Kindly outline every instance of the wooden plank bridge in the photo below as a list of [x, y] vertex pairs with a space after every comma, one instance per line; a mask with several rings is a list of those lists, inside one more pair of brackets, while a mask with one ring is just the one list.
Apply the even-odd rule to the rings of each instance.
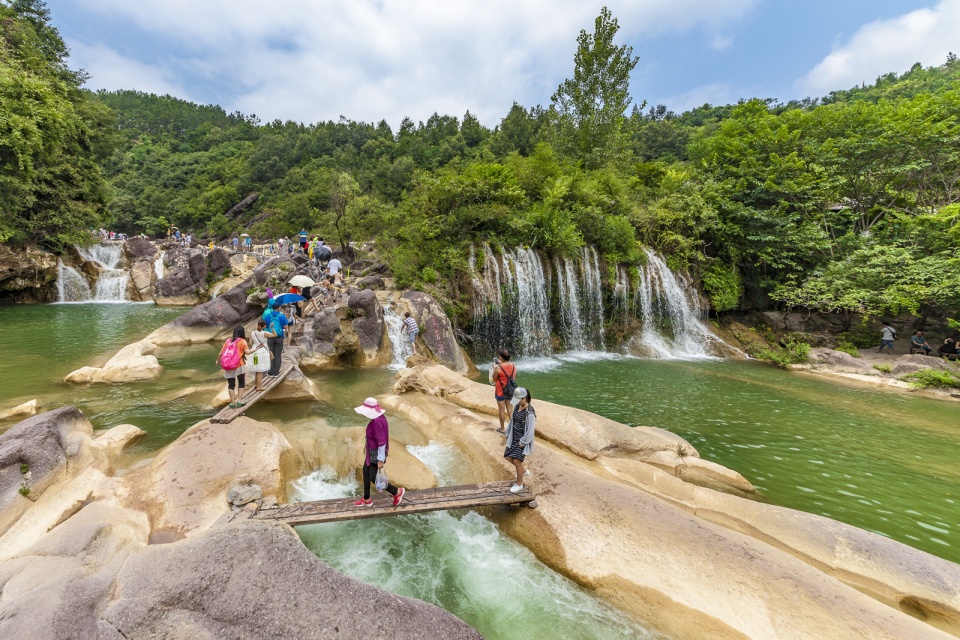
[[355, 497], [319, 501], [303, 502], [259, 509], [251, 519], [281, 521], [291, 525], [303, 525], [436, 511], [502, 505], [522, 505], [535, 506], [535, 497], [527, 487], [515, 494], [510, 492], [511, 481], [406, 491], [402, 503], [394, 508], [391, 495], [387, 493], [373, 495], [373, 505], [362, 507], [354, 506]]
[[[289, 363], [282, 365], [278, 376], [270, 377], [263, 380], [263, 390], [259, 392], [255, 392], [252, 387], [248, 387], [246, 392], [242, 399], [245, 403], [243, 407], [231, 408], [229, 405], [225, 407], [212, 418], [210, 422], [225, 424], [230, 422], [240, 416], [262, 398], [287, 377], [296, 365]], [[248, 379], [246, 383], [250, 384], [254, 380]]]

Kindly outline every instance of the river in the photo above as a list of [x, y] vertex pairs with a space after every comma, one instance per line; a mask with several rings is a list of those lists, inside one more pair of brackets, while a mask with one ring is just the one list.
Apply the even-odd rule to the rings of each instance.
[[[651, 360], [595, 356], [520, 362], [518, 382], [529, 387], [535, 397], [584, 408], [628, 424], [661, 426], [685, 437], [707, 458], [743, 473], [770, 502], [828, 516], [885, 535], [959, 563], [957, 495], [960, 491], [960, 407], [952, 403], [851, 387], [750, 362]], [[300, 527], [302, 540], [325, 561], [346, 573], [386, 589], [430, 601], [457, 614], [490, 638], [555, 636], [573, 638], [647, 637], [643, 627], [617, 613], [596, 596], [549, 570], [523, 548], [501, 534], [494, 523], [474, 512], [413, 516], [384, 520], [373, 530], [369, 521]], [[0, 306], [0, 318], [6, 337], [6, 357], [0, 360], [0, 410], [36, 397], [46, 409], [67, 404], [79, 405], [98, 430], [128, 421], [149, 433], [128, 455], [131, 462], [150, 456], [196, 422], [214, 414], [208, 404], [221, 380], [215, 365], [216, 345], [163, 350], [157, 354], [166, 371], [155, 381], [122, 385], [73, 387], [60, 382], [65, 374], [81, 366], [102, 361], [117, 348], [140, 338], [184, 311], [136, 304], [79, 304], [75, 305]], [[388, 392], [393, 371], [381, 369], [328, 372], [313, 375], [325, 398], [317, 402], [257, 405], [249, 411], [250, 418], [274, 421], [281, 429], [321, 420], [336, 427], [360, 424], [351, 409], [366, 396]], [[355, 494], [356, 480], [321, 469], [299, 480], [293, 490], [303, 499]], [[427, 442], [409, 449], [447, 483], [457, 481], [449, 470], [458, 453]]]

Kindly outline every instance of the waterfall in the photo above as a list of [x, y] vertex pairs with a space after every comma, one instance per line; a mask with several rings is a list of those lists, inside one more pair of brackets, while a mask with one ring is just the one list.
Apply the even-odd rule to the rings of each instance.
[[618, 266], [616, 272], [616, 280], [612, 298], [613, 299], [612, 308], [613, 315], [619, 316], [624, 324], [630, 311], [629, 299], [630, 295], [630, 288], [629, 275], [626, 268]]
[[58, 260], [58, 277], [57, 281], [58, 297], [58, 302], [81, 302], [91, 300], [92, 294], [89, 286], [85, 278], [73, 268], [63, 264], [62, 260]]
[[603, 300], [602, 283], [597, 252], [593, 247], [584, 247], [581, 251], [581, 262], [583, 273], [583, 289], [584, 293], [586, 322], [591, 334], [591, 342], [589, 346], [601, 351], [605, 350], [604, 307]]
[[384, 319], [392, 349], [392, 361], [388, 368], [399, 370], [405, 368], [407, 358], [414, 354], [410, 344], [408, 335], [404, 328], [403, 319], [393, 311], [392, 304], [388, 304], [383, 307]]
[[673, 273], [659, 255], [647, 248], [647, 265], [638, 269], [638, 284], [635, 299], [636, 314], [642, 322], [640, 337], [644, 347], [655, 357], [705, 357], [710, 355], [707, 347], [710, 342], [720, 342], [701, 321], [702, 311], [696, 290], [685, 276]]
[[509, 267], [507, 271], [512, 272], [513, 276], [510, 283], [514, 285], [518, 338], [520, 343], [519, 354], [544, 354], [550, 352], [550, 336], [551, 332], [548, 288], [543, 266], [539, 257], [531, 248], [515, 250], [504, 255]]
[[166, 252], [160, 251], [157, 258], [154, 263], [154, 268], [156, 280], [161, 280], [164, 276], [165, 270], [163, 260], [165, 253]]
[[583, 322], [581, 317], [579, 280], [577, 276], [577, 271], [569, 258], [556, 258], [554, 264], [557, 275], [557, 285], [561, 324], [565, 344], [568, 350], [584, 350], [586, 346], [583, 334]]
[[122, 302], [127, 300], [127, 291], [130, 275], [128, 271], [118, 268], [123, 254], [123, 245], [118, 243], [104, 244], [103, 243], [84, 247], [77, 247], [77, 251], [84, 260], [97, 263], [101, 268], [92, 298], [96, 302]]

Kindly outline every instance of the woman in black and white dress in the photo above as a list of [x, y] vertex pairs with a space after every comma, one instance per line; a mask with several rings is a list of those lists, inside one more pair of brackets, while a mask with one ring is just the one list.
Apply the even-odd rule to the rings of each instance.
[[510, 402], [513, 407], [513, 415], [506, 428], [506, 438], [507, 444], [504, 455], [505, 459], [514, 465], [517, 475], [516, 481], [510, 488], [511, 493], [519, 493], [523, 488], [523, 478], [525, 471], [523, 466], [524, 458], [532, 452], [535, 428], [536, 414], [531, 404], [531, 394], [524, 387], [517, 387]]

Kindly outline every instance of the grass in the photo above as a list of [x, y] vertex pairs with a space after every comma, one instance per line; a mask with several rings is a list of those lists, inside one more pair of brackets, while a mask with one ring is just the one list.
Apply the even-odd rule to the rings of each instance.
[[808, 343], [796, 341], [788, 341], [782, 346], [771, 348], [764, 347], [757, 349], [752, 353], [748, 352], [752, 356], [758, 359], [775, 365], [781, 368], [788, 368], [793, 364], [801, 364], [807, 362], [811, 348]]
[[907, 381], [915, 388], [960, 388], [960, 377], [947, 371], [932, 369], [925, 369], [920, 371], [902, 376], [901, 380]]
[[892, 373], [892, 365], [888, 363], [881, 363], [879, 364], [873, 364], [873, 368], [884, 373]]

